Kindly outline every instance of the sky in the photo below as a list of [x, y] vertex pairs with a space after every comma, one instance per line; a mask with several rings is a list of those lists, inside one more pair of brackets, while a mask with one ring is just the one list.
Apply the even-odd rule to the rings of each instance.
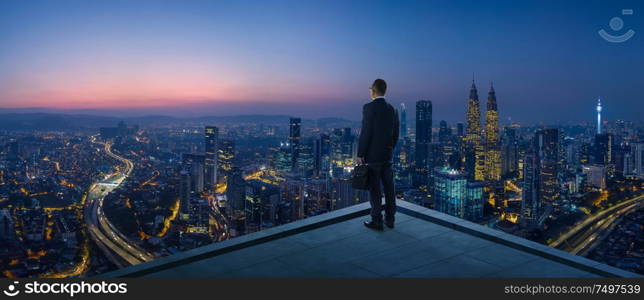
[[[255, 114], [289, 114], [307, 118], [324, 117], [361, 118], [361, 106], [369, 100], [369, 87], [374, 78], [384, 78], [389, 84], [387, 99], [394, 104], [405, 103], [412, 118], [415, 100], [432, 100], [434, 120], [463, 121], [469, 87], [473, 77], [478, 87], [483, 111], [489, 85], [494, 82], [501, 121], [536, 122], [593, 121], [597, 98], [602, 97], [605, 119], [643, 120], [644, 110], [644, 2], [638, 1], [257, 1], [63, 1], [4, 1], [0, 2], [0, 109], [38, 107], [124, 114], [164, 114], [184, 116]], [[619, 36], [631, 28], [636, 34], [624, 43], [609, 43], [598, 35], [600, 28]], [[623, 28], [614, 32], [608, 23], [614, 16], [623, 19]], [[622, 15], [622, 9], [633, 9], [633, 15]]]

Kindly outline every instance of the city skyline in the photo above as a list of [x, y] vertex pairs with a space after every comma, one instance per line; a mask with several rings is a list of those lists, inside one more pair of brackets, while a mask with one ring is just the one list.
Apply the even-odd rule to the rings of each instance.
[[[0, 1], [0, 130], [0, 278], [79, 278], [148, 276], [201, 277], [389, 277], [636, 277], [644, 275], [644, 94], [641, 85], [644, 3], [625, 1], [471, 1], [409, 0], [395, 1], [337, 0], [321, 1], [129, 0], [95, 1], [66, 0], [14, 1]], [[382, 232], [373, 232], [358, 222], [371, 217], [370, 229], [376, 223], [379, 178], [384, 179], [388, 205]], [[386, 101], [398, 110], [394, 114], [368, 111], [370, 96], [386, 91]], [[368, 166], [369, 190], [355, 189], [361, 165]], [[364, 155], [364, 148], [387, 155]]]
[[[264, 230], [356, 205], [367, 200], [368, 192], [352, 189], [351, 178], [357, 153], [358, 124], [342, 122], [310, 124], [303, 128], [301, 118], [291, 117], [267, 126], [260, 117], [245, 122], [185, 124], [171, 122], [130, 126], [122, 120], [111, 127], [59, 130], [7, 130], [0, 138], [0, 163], [8, 167], [0, 171], [0, 238], [5, 259], [0, 265], [4, 277], [54, 277], [90, 276], [145, 263], [166, 256]], [[416, 101], [416, 123], [401, 130], [412, 129], [413, 135], [402, 134], [392, 159], [397, 199], [487, 227], [641, 274], [641, 236], [638, 222], [642, 217], [644, 165], [643, 125], [619, 120], [606, 122], [600, 130], [599, 124], [578, 124], [576, 128], [548, 128], [512, 125], [500, 127], [496, 114], [504, 108], [503, 99], [497, 99], [495, 88], [490, 84], [485, 109], [481, 109], [477, 86], [472, 81], [465, 123], [458, 123], [455, 131], [442, 120], [434, 131], [433, 104], [428, 100]], [[401, 106], [401, 115], [406, 116], [406, 108]]]
[[[301, 117], [322, 116], [359, 119], [361, 105], [368, 100], [367, 86], [375, 77], [384, 77], [390, 84], [389, 98], [393, 104], [407, 103], [414, 115], [414, 102], [421, 99], [432, 100], [436, 120], [461, 121], [467, 99], [466, 88], [472, 73], [482, 87], [493, 81], [504, 108], [499, 111], [499, 123], [506, 124], [509, 119], [520, 122], [547, 122], [591, 120], [590, 108], [600, 96], [605, 104], [604, 119], [639, 120], [642, 93], [637, 87], [637, 71], [642, 69], [642, 40], [638, 35], [624, 44], [610, 44], [595, 33], [624, 8], [633, 8], [635, 17], [623, 19], [628, 28], [641, 28], [640, 3], [575, 2], [557, 3], [527, 3], [490, 6], [478, 3], [408, 2], [403, 5], [386, 2], [373, 2], [366, 6], [359, 1], [340, 6], [340, 2], [306, 3], [283, 1], [266, 4], [217, 3], [196, 1], [188, 4], [155, 1], [145, 2], [78, 3], [45, 1], [36, 3], [2, 2], [0, 39], [13, 46], [0, 50], [0, 109], [42, 107], [60, 110], [129, 115], [164, 114], [179, 116], [204, 115], [236, 115], [244, 112], [273, 114], [280, 113]], [[385, 18], [398, 21], [396, 27], [372, 21]], [[548, 19], [537, 26], [533, 21]]]

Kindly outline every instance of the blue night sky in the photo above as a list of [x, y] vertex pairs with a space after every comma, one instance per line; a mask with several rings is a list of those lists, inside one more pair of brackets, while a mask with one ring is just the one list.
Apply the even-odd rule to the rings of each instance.
[[[373, 79], [381, 77], [389, 82], [388, 99], [394, 103], [406, 102], [411, 118], [415, 100], [428, 99], [434, 103], [434, 120], [463, 121], [469, 86], [474, 73], [484, 111], [489, 82], [494, 81], [501, 119], [523, 122], [593, 121], [595, 100], [601, 95], [606, 119], [642, 120], [644, 109], [644, 5], [641, 1], [212, 1], [0, 1], [0, 108], [50, 107], [60, 109], [78, 109], [185, 115], [225, 115], [255, 113], [298, 115], [307, 118], [332, 116], [359, 119], [362, 104], [368, 101], [368, 88]], [[603, 28], [617, 36], [632, 28], [637, 33], [625, 43], [608, 43], [597, 34]], [[625, 27], [613, 32], [608, 24], [612, 17], [622, 17]], [[622, 9], [633, 9], [635, 14], [622, 16]]]

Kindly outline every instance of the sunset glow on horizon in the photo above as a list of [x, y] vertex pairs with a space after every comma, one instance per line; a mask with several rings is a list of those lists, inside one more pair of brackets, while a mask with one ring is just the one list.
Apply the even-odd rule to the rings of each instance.
[[[595, 35], [622, 6], [603, 2], [583, 2], [584, 10], [577, 10], [577, 3], [548, 3], [553, 9], [545, 9], [539, 1], [491, 6], [475, 2], [407, 1], [331, 1], [90, 1], [0, 1], [0, 109], [42, 107], [60, 109], [129, 109], [165, 108], [171, 113], [173, 108], [200, 107], [206, 113], [224, 114], [234, 107], [240, 112], [264, 113], [271, 103], [287, 105], [291, 112], [307, 111], [311, 114], [359, 118], [361, 106], [368, 99], [368, 85], [377, 77], [385, 78], [390, 85], [388, 97], [394, 105], [405, 101], [413, 113], [413, 101], [431, 99], [437, 113], [448, 119], [462, 119], [469, 84], [473, 73], [482, 92], [494, 81], [498, 94], [501, 119], [538, 119], [534, 114], [541, 114], [553, 119], [584, 118], [598, 95], [606, 102], [606, 116], [616, 115], [637, 118], [637, 109], [628, 109], [631, 102], [644, 96], [638, 86], [644, 64], [640, 56], [644, 51], [644, 41], [639, 34], [626, 45], [611, 45]], [[638, 30], [644, 22], [640, 19], [627, 19], [628, 26]], [[551, 112], [552, 105], [563, 105], [561, 111]], [[635, 12], [640, 12], [638, 5], [631, 5]]]

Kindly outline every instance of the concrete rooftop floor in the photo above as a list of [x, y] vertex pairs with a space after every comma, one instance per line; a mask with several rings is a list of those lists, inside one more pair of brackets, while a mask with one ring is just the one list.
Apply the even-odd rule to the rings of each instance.
[[395, 228], [379, 232], [365, 228], [361, 223], [369, 217], [365, 215], [369, 204], [360, 204], [347, 209], [273, 228], [257, 233], [204, 247], [117, 271], [106, 275], [112, 277], [292, 277], [546, 277], [636, 277], [637, 275], [563, 252], [405, 202], [400, 201]]

